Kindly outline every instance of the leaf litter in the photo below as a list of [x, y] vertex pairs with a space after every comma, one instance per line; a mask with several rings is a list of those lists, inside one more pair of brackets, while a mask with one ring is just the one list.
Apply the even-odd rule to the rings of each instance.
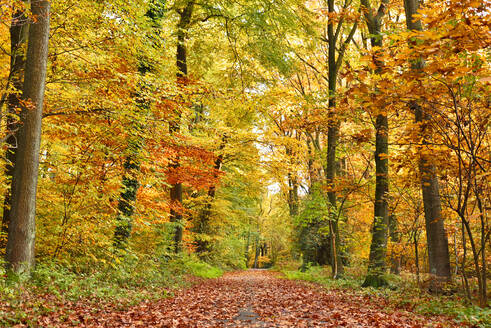
[[349, 291], [339, 290], [326, 290], [316, 285], [283, 279], [276, 273], [263, 270], [249, 270], [229, 273], [220, 278], [206, 280], [190, 288], [179, 291], [171, 298], [145, 301], [124, 311], [105, 306], [101, 309], [85, 308], [79, 305], [71, 309], [63, 308], [38, 319], [38, 325], [44, 327], [170, 327], [174, 328], [203, 327], [343, 327], [417, 328], [430, 327], [441, 328], [462, 326], [448, 317], [438, 316], [426, 317], [404, 310], [390, 307], [387, 300], [379, 297], [371, 297], [356, 295]]

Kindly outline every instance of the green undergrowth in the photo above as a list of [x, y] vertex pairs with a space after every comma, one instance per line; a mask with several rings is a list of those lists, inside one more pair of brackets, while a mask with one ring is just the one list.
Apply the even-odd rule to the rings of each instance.
[[163, 259], [139, 256], [128, 253], [111, 262], [102, 262], [97, 265], [71, 267], [64, 263], [49, 261], [42, 261], [37, 264], [30, 277], [22, 276], [7, 276], [2, 263], [0, 263], [0, 327], [9, 326], [19, 323], [29, 324], [35, 318], [70, 304], [81, 302], [85, 304], [94, 304], [96, 309], [103, 305], [116, 309], [121, 310], [145, 300], [151, 300], [171, 296], [175, 290], [187, 287], [203, 278], [216, 278], [223, 274], [223, 269], [200, 261], [195, 257], [184, 255], [172, 258]]
[[470, 303], [459, 293], [455, 293], [451, 295], [433, 295], [422, 289], [417, 287], [415, 283], [404, 277], [393, 275], [386, 275], [390, 285], [388, 288], [362, 288], [360, 287], [363, 282], [363, 276], [358, 274], [351, 274], [349, 272], [339, 279], [332, 279], [329, 267], [312, 266], [307, 268], [304, 272], [290, 268], [275, 268], [280, 272], [289, 280], [298, 280], [310, 282], [318, 284], [328, 289], [337, 289], [346, 290], [361, 296], [374, 296], [386, 298], [394, 308], [401, 308], [424, 316], [443, 315], [452, 317], [459, 323], [465, 323], [470, 324], [474, 327], [491, 327], [491, 307], [484, 308], [484, 309]]
[[216, 278], [220, 277], [223, 273], [223, 271], [221, 268], [215, 267], [207, 263], [203, 262], [190, 262], [186, 264], [188, 265], [187, 266], [190, 270], [191, 274], [197, 277], [210, 279], [211, 278]]

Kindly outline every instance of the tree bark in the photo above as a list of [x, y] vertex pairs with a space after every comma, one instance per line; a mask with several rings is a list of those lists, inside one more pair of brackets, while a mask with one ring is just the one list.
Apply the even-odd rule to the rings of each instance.
[[[18, 122], [16, 116], [20, 104], [18, 92], [22, 91], [24, 75], [25, 57], [26, 51], [25, 47], [28, 37], [29, 25], [27, 22], [27, 17], [23, 11], [16, 11], [13, 15], [10, 31], [11, 45], [11, 55], [10, 62], [9, 83], [14, 91], [7, 91], [7, 105], [6, 132], [8, 135], [6, 142], [7, 144], [6, 157], [5, 174], [7, 186], [4, 201], [1, 231], [6, 235], [8, 234], [9, 219], [11, 204], [11, 191], [17, 145], [17, 136]], [[2, 240], [0, 243], [0, 248], [4, 248], [7, 244]]]
[[289, 213], [291, 217], [294, 217], [298, 215], [298, 182], [296, 178], [292, 176], [292, 173], [288, 173], [288, 186], [289, 184], [288, 199]]
[[255, 249], [255, 257], [253, 265], [253, 268], [257, 269], [259, 264], [258, 261], [260, 253], [259, 242], [259, 234], [256, 238]]
[[484, 204], [483, 203], [481, 197], [482, 190], [478, 187], [476, 182], [475, 192], [478, 208], [481, 214], [479, 214], [481, 226], [481, 278], [477, 280], [479, 280], [481, 284], [481, 288], [479, 288], [480, 293], [479, 298], [479, 303], [481, 307], [486, 308], [488, 299], [487, 292], [487, 273], [486, 250], [486, 224]]
[[[374, 220], [372, 230], [372, 240], [370, 248], [368, 272], [362, 287], [370, 286], [375, 287], [380, 287], [388, 284], [384, 276], [386, 269], [387, 241], [388, 221], [388, 208], [387, 195], [389, 190], [388, 177], [388, 121], [387, 114], [383, 113], [377, 115], [375, 124], [376, 134], [376, 148], [375, 153], [376, 175], [376, 183], [374, 213]], [[372, 48], [377, 47], [382, 48], [382, 38], [381, 29], [382, 19], [385, 14], [386, 6], [389, 0], [382, 0], [377, 12], [373, 12], [368, 0], [362, 0], [361, 2], [364, 7], [364, 14], [368, 29], [371, 35], [371, 44]], [[380, 73], [384, 65], [379, 58], [375, 58], [376, 73]]]
[[387, 157], [388, 149], [388, 121], [386, 115], [378, 115], [376, 119], [376, 149], [375, 153], [376, 169], [376, 185], [374, 211], [374, 220], [372, 230], [372, 239], [369, 257], [369, 264], [367, 276], [362, 286], [365, 287], [370, 286], [375, 287], [379, 287], [387, 285], [384, 275], [386, 271], [387, 237], [388, 221], [388, 205], [387, 201], [388, 185], [388, 161]]
[[[337, 76], [339, 68], [341, 65], [347, 45], [351, 40], [357, 28], [357, 22], [353, 25], [349, 35], [338, 51], [338, 55], [336, 59], [336, 46], [338, 42], [340, 24], [343, 24], [343, 20], [339, 21], [335, 32], [335, 24], [333, 19], [329, 19], [327, 28], [328, 38], [328, 87], [329, 99], [328, 103], [329, 113], [328, 140], [327, 150], [326, 181], [329, 187], [328, 196], [330, 207], [329, 219], [330, 243], [331, 260], [332, 276], [335, 279], [344, 274], [340, 245], [339, 222], [341, 209], [337, 207], [337, 196], [334, 189], [336, 172], [336, 151], [339, 138], [339, 131], [340, 123], [334, 112], [336, 105], [336, 98]], [[335, 14], [335, 4], [334, 0], [328, 0], [328, 10], [329, 14]]]
[[413, 236], [413, 241], [415, 257], [416, 274], [417, 280], [417, 285], [420, 286], [420, 272], [419, 261], [418, 242], [417, 233], [415, 230]]
[[[132, 217], [134, 213], [137, 193], [139, 187], [139, 183], [137, 175], [140, 169], [139, 156], [143, 141], [139, 134], [143, 127], [136, 121], [130, 129], [138, 131], [128, 139], [128, 154], [125, 159], [124, 168], [125, 172], [122, 181], [123, 188], [118, 201], [118, 214], [116, 218], [116, 225], [114, 233], [114, 246], [119, 249], [125, 249], [132, 230]], [[142, 93], [144, 86], [141, 82], [141, 89], [134, 94], [135, 102], [139, 112], [144, 112], [148, 111], [149, 107], [148, 101]], [[158, 28], [161, 16], [159, 7], [154, 4], [146, 11], [145, 16], [151, 20], [153, 28]], [[140, 77], [144, 77], [146, 73], [150, 72], [155, 68], [143, 60], [138, 63], [138, 70]]]
[[127, 156], [124, 166], [125, 172], [122, 183], [123, 183], [123, 189], [120, 195], [118, 206], [118, 210], [119, 214], [116, 218], [116, 226], [114, 234], [114, 246], [119, 249], [125, 249], [132, 230], [132, 217], [134, 213], [136, 197], [139, 184], [137, 177], [137, 173], [140, 167], [138, 160], [136, 158], [138, 155], [140, 146], [139, 145], [130, 145], [133, 149], [129, 150], [134, 154]]
[[[177, 39], [176, 60], [177, 74], [176, 72], [177, 82], [180, 85], [185, 84], [188, 72], [187, 65], [186, 40], [187, 34], [194, 8], [194, 1], [189, 0], [186, 5], [186, 7], [179, 12], [180, 17], [177, 29]], [[183, 217], [179, 208], [182, 204], [182, 182], [176, 182], [171, 186], [170, 195], [171, 204], [170, 217], [170, 221], [174, 223], [175, 227], [173, 239], [174, 245], [174, 252], [179, 253], [182, 249], [183, 223], [182, 221]], [[180, 122], [181, 114], [177, 113], [176, 118], [169, 123], [169, 131], [171, 135], [178, 133], [180, 130]], [[178, 157], [169, 167], [173, 170], [177, 170], [180, 166]]]
[[[389, 233], [391, 240], [391, 242], [395, 243], [399, 243], [400, 241], [400, 234], [398, 231], [398, 223], [396, 218], [393, 214], [389, 216]], [[400, 275], [401, 258], [400, 254], [392, 252], [391, 257], [391, 263], [390, 272], [393, 274]]]
[[[215, 197], [216, 191], [216, 186], [213, 185], [209, 187], [207, 195], [207, 200], [205, 205], [203, 209], [199, 214], [198, 219], [196, 233], [201, 234], [206, 234], [210, 233], [209, 221], [212, 211], [212, 203]], [[208, 241], [202, 238], [196, 240], [196, 253], [201, 254], [208, 252], [210, 249], [210, 245]], [[214, 164], [214, 170], [217, 171], [221, 169], [223, 161], [223, 154], [220, 153], [217, 157]], [[219, 150], [220, 152], [224, 150], [227, 137], [223, 135]], [[213, 178], [218, 178], [217, 173], [215, 173]]]
[[[420, 154], [419, 161], [419, 169], [421, 177], [421, 187], [424, 206], [429, 268], [430, 274], [438, 279], [432, 285], [431, 289], [438, 289], [439, 282], [448, 281], [451, 276], [451, 271], [448, 244], [448, 240], [444, 225], [442, 214], [438, 180], [435, 167], [428, 158], [424, 154]], [[406, 16], [406, 25], [409, 30], [423, 31], [421, 21], [413, 19], [419, 8], [419, 0], [404, 0], [404, 4]], [[410, 108], [415, 114], [415, 119], [420, 125], [420, 132], [423, 139], [423, 144], [429, 144], [429, 137], [425, 129], [431, 117], [423, 110], [418, 102], [414, 100], [410, 102]], [[412, 64], [413, 71], [421, 71], [424, 65], [423, 59], [420, 58]]]
[[12, 190], [12, 201], [6, 257], [7, 267], [17, 273], [29, 273], [34, 263], [35, 225], [36, 198], [39, 164], [39, 157], [41, 137], [41, 125], [48, 55], [50, 11], [50, 1], [39, 0], [31, 3], [31, 11], [36, 20], [30, 27], [23, 90], [23, 99], [33, 105], [23, 105], [21, 116], [22, 126], [19, 131], [18, 150], [17, 150]]

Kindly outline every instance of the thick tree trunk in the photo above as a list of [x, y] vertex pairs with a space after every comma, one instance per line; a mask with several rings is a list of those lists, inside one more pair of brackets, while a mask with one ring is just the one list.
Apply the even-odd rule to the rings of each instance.
[[[389, 190], [388, 169], [388, 122], [387, 113], [376, 115], [375, 130], [376, 128], [376, 148], [375, 153], [376, 175], [376, 183], [374, 213], [374, 220], [372, 230], [372, 240], [370, 248], [369, 261], [367, 276], [362, 286], [382, 287], [388, 284], [384, 276], [386, 269], [388, 218], [388, 208], [387, 195]], [[385, 13], [388, 0], [382, 0], [380, 6], [376, 12], [372, 10], [368, 0], [360, 0], [364, 8], [364, 14], [368, 29], [371, 35], [371, 44], [372, 48], [377, 47], [382, 48], [382, 38], [381, 29], [382, 19]], [[376, 73], [380, 73], [383, 67], [383, 63], [376, 53], [375, 58]]]
[[[185, 84], [188, 71], [187, 67], [186, 38], [187, 30], [189, 27], [194, 7], [194, 1], [188, 1], [186, 7], [179, 12], [180, 18], [177, 28], [177, 38], [176, 61], [177, 72], [176, 75], [178, 84]], [[170, 195], [171, 204], [170, 217], [170, 221], [175, 224], [174, 237], [173, 235], [174, 249], [175, 253], [179, 253], [182, 248], [183, 224], [182, 219], [183, 217], [180, 208], [182, 204], [182, 182], [176, 182], [171, 186]], [[176, 113], [176, 118], [169, 123], [169, 131], [171, 135], [180, 132], [180, 113]], [[176, 170], [180, 167], [179, 158], [176, 158], [170, 166], [171, 169]]]
[[[23, 86], [26, 45], [28, 37], [29, 24], [27, 22], [27, 17], [23, 11], [15, 11], [10, 28], [11, 48], [10, 68], [9, 77], [9, 81], [14, 92], [8, 92], [7, 97], [7, 110], [6, 127], [8, 136], [6, 142], [8, 147], [6, 153], [6, 159], [5, 174], [7, 186], [4, 201], [1, 230], [6, 236], [8, 233], [9, 220], [11, 204], [11, 187], [14, 171], [14, 167], [17, 145], [17, 132], [18, 126], [16, 116], [18, 108], [20, 108], [20, 101], [18, 92], [21, 92]], [[7, 244], [2, 240], [0, 240], [0, 248], [4, 248]]]
[[378, 115], [376, 119], [376, 150], [375, 154], [376, 168], [376, 185], [374, 211], [374, 220], [372, 230], [372, 240], [370, 249], [368, 273], [363, 286], [381, 287], [388, 284], [383, 276], [386, 271], [387, 237], [388, 221], [388, 205], [387, 201], [388, 185], [388, 160], [387, 156], [388, 150], [388, 121], [386, 115]]
[[29, 272], [34, 263], [35, 227], [36, 198], [39, 162], [39, 157], [41, 137], [41, 125], [48, 55], [50, 11], [50, 1], [39, 0], [32, 3], [31, 10], [36, 22], [30, 25], [23, 91], [23, 99], [31, 103], [22, 107], [21, 119], [23, 124], [19, 131], [18, 150], [17, 150], [12, 191], [12, 201], [6, 257], [8, 268], [17, 273]]
[[[441, 204], [438, 180], [435, 167], [425, 155], [420, 154], [419, 163], [419, 169], [421, 177], [421, 186], [424, 206], [428, 256], [430, 274], [437, 277], [437, 282], [432, 283], [432, 288], [438, 289], [439, 282], [450, 280], [451, 272], [447, 234], [446, 233], [442, 216]], [[419, 0], [404, 0], [407, 27], [411, 30], [422, 31], [422, 25], [420, 21], [413, 18], [419, 8]], [[421, 134], [424, 144], [428, 144], [429, 142], [425, 127], [430, 119], [430, 117], [421, 107], [416, 101], [411, 101], [410, 106], [411, 110], [414, 111], [416, 122], [420, 123], [421, 127]], [[419, 71], [422, 69], [424, 64], [422, 58], [412, 64], [412, 70]]]
[[451, 276], [451, 271], [448, 246], [448, 241], [441, 212], [441, 204], [439, 190], [438, 179], [436, 175], [434, 166], [422, 155], [419, 161], [419, 166], [421, 177], [422, 190], [425, 216], [425, 221], [427, 240], [428, 257], [430, 273], [436, 276], [438, 280], [448, 281]]

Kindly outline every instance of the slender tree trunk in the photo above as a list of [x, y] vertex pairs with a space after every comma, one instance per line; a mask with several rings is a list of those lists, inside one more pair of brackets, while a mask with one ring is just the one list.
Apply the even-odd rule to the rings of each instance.
[[[178, 85], [184, 85], [188, 74], [187, 63], [186, 42], [187, 33], [190, 23], [194, 7], [194, 1], [189, 0], [187, 3], [186, 7], [179, 12], [180, 18], [177, 28], [177, 39], [176, 62], [177, 71], [176, 75]], [[175, 224], [174, 237], [174, 249], [175, 253], [179, 253], [182, 249], [183, 224], [182, 220], [183, 218], [180, 207], [182, 206], [182, 182], [176, 182], [171, 186], [170, 195], [171, 204], [170, 217], [170, 221]], [[180, 113], [176, 113], [176, 118], [169, 123], [169, 131], [171, 135], [179, 133], [180, 129]], [[176, 158], [170, 166], [171, 169], [175, 171], [180, 167], [179, 158]]]
[[470, 290], [468, 280], [466, 273], [466, 268], [467, 248], [467, 244], [465, 234], [465, 227], [463, 222], [462, 220], [461, 227], [462, 239], [463, 253], [461, 267], [461, 271], [463, 283], [463, 286], [467, 297], [469, 301], [472, 299]]
[[[143, 139], [139, 133], [144, 129], [140, 122], [136, 122], [131, 126], [130, 137], [128, 142], [126, 159], [124, 165], [124, 175], [122, 181], [123, 187], [119, 198], [118, 207], [118, 214], [116, 218], [116, 225], [114, 235], [114, 246], [119, 249], [125, 249], [132, 230], [133, 215], [135, 210], [135, 203], [139, 186], [138, 175], [140, 168], [139, 156], [142, 147]], [[136, 106], [139, 112], [148, 112], [149, 107], [149, 103], [144, 94], [145, 85], [144, 82], [139, 82], [140, 88], [134, 95]], [[159, 13], [159, 8], [152, 5], [144, 15], [150, 19], [155, 30], [159, 28], [159, 21], [161, 17]], [[143, 78], [148, 73], [155, 69], [144, 60], [140, 60], [138, 67], [139, 76]]]
[[308, 192], [310, 195], [313, 191], [314, 182], [316, 179], [314, 178], [314, 174], [315, 176], [313, 164], [314, 166], [314, 160], [311, 143], [309, 138], [307, 138], [307, 143], [306, 141], [308, 152], [308, 160], [307, 164], [309, 181], [309, 187]]
[[479, 253], [476, 246], [476, 243], [472, 234], [472, 231], [468, 220], [465, 219], [465, 214], [461, 211], [460, 216], [468, 236], [471, 247], [474, 265], [478, 282], [478, 291], [480, 306], [487, 306], [487, 304], [480, 303], [487, 298], [483, 296], [483, 291], [487, 289], [483, 285], [484, 279], [483, 281], [482, 271], [479, 265], [480, 260], [479, 257]]
[[[435, 168], [431, 161], [426, 155], [420, 154], [419, 163], [419, 169], [421, 177], [421, 186], [424, 206], [428, 256], [430, 274], [436, 278], [436, 281], [432, 282], [430, 289], [438, 290], [441, 282], [450, 280], [451, 272], [448, 244], [448, 240], [444, 225], [441, 209], [441, 204], [438, 181]], [[419, 0], [404, 0], [407, 27], [411, 30], [422, 31], [422, 25], [420, 21], [413, 18], [419, 8]], [[416, 101], [411, 101], [410, 106], [411, 110], [414, 111], [416, 122], [420, 123], [421, 127], [421, 135], [424, 139], [423, 143], [428, 145], [429, 139], [424, 127], [428, 124], [430, 117], [421, 107]], [[412, 69], [416, 71], [421, 71], [424, 65], [423, 59], [420, 59], [412, 64]]]
[[260, 252], [259, 243], [259, 236], [256, 237], [255, 250], [255, 257], [254, 261], [253, 268], [258, 268], [258, 260]]
[[[334, 113], [336, 105], [337, 69], [336, 48], [337, 38], [334, 29], [335, 29], [333, 20], [329, 18], [328, 29], [328, 84], [329, 100], [328, 102], [329, 112], [328, 142], [327, 149], [326, 179], [329, 187], [328, 196], [330, 204], [330, 213], [329, 217], [330, 223], [330, 248], [332, 263], [332, 276], [335, 280], [344, 273], [342, 258], [340, 255], [339, 212], [337, 204], [337, 196], [334, 188], [336, 172], [336, 151], [339, 138], [339, 122]], [[334, 0], [328, 0], [328, 12], [332, 14], [335, 12]], [[338, 24], [342, 24], [340, 21]]]
[[[288, 180], [288, 188], [289, 186], [288, 195], [288, 199], [289, 213], [292, 218], [298, 215], [298, 180], [294, 172], [288, 172], [287, 176]], [[286, 154], [289, 158], [290, 162], [293, 163], [294, 159], [293, 160], [294, 153], [290, 147], [286, 147]]]
[[420, 270], [419, 261], [418, 242], [417, 234], [415, 231], [413, 237], [413, 241], [415, 256], [416, 275], [417, 277], [417, 285], [420, 286]]
[[479, 299], [479, 303], [482, 308], [487, 307], [487, 274], [486, 251], [486, 228], [485, 211], [480, 194], [481, 191], [476, 186], [475, 193], [479, 211], [480, 211], [481, 234], [481, 283], [482, 287], [480, 291]]
[[454, 251], [455, 263], [456, 263], [455, 267], [454, 276], [457, 276], [459, 272], [460, 268], [459, 267], [458, 255], [457, 244], [457, 231], [455, 231], [453, 235]]
[[23, 99], [31, 103], [33, 105], [23, 105], [21, 114], [22, 124], [19, 133], [18, 147], [16, 158], [12, 190], [12, 202], [6, 256], [8, 268], [17, 273], [25, 272], [29, 273], [34, 263], [35, 227], [36, 196], [39, 165], [39, 159], [41, 136], [41, 125], [48, 55], [50, 11], [50, 1], [39, 0], [31, 3], [31, 11], [36, 21], [30, 25], [23, 91]]
[[250, 258], [249, 253], [250, 244], [251, 234], [251, 230], [250, 225], [251, 223], [249, 218], [249, 226], [247, 234], [246, 244], [245, 247], [245, 251], [246, 267], [250, 266], [249, 265]]
[[[211, 215], [212, 203], [215, 197], [216, 191], [216, 186], [210, 186], [208, 190], [206, 203], [203, 209], [200, 213], [198, 219], [196, 233], [201, 234], [210, 234], [209, 220]], [[210, 247], [209, 242], [205, 239], [201, 238], [196, 240], [196, 251], [199, 255], [209, 251]], [[219, 154], [216, 159], [214, 165], [214, 170], [216, 171], [220, 170], [223, 162], [223, 154]], [[219, 148], [219, 152], [224, 150], [226, 140], [226, 136], [222, 137], [222, 142]], [[213, 178], [217, 178], [216, 173]]]
[[[5, 173], [7, 188], [5, 195], [4, 202], [1, 230], [6, 236], [8, 233], [9, 220], [11, 204], [11, 191], [17, 145], [17, 133], [18, 125], [16, 115], [20, 107], [19, 94], [22, 90], [24, 74], [25, 58], [26, 51], [25, 46], [27, 44], [29, 25], [27, 21], [27, 17], [23, 11], [16, 11], [13, 16], [10, 29], [11, 47], [11, 51], [9, 80], [11, 87], [14, 91], [7, 90], [7, 105], [6, 132], [8, 135], [6, 142], [7, 144]], [[0, 240], [0, 248], [4, 248], [7, 244], [2, 240]]]
[[[400, 235], [398, 231], [398, 226], [396, 217], [393, 214], [389, 216], [389, 233], [392, 243], [399, 243], [400, 241]], [[401, 257], [399, 253], [397, 252], [392, 251], [391, 258], [391, 263], [390, 272], [393, 274], [399, 275], [400, 273]]]

